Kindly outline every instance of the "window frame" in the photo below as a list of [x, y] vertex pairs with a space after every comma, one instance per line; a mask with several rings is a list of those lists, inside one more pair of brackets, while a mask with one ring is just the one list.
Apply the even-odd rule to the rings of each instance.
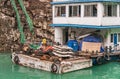
[[[68, 8], [69, 13], [68, 14], [69, 17], [81, 17], [81, 5], [69, 5]], [[76, 14], [75, 16], [74, 14], [74, 10], [76, 6], [77, 7], [76, 11], [77, 9]]]
[[[117, 17], [117, 4], [115, 4], [113, 5], [113, 4], [103, 4], [103, 7], [104, 7], [104, 14], [103, 14], [103, 17]], [[111, 12], [108, 11], [108, 9], [109, 7], [108, 6], [111, 6]], [[110, 15], [109, 13], [111, 13]], [[116, 11], [115, 11], [116, 10]], [[116, 13], [115, 13], [116, 12]]]
[[[97, 17], [98, 15], [98, 4], [85, 4], [84, 7], [84, 17]], [[95, 15], [93, 11], [95, 10], [93, 9], [94, 7], [95, 5], [96, 11]], [[88, 13], [88, 11], [89, 11], [89, 12]]]
[[[66, 6], [59, 6], [55, 6], [54, 17], [66, 17]], [[62, 8], [64, 7], [64, 12], [62, 14]]]

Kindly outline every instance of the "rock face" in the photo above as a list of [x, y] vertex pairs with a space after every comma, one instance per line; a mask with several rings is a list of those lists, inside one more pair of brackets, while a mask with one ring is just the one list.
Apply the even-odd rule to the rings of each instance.
[[[23, 28], [26, 39], [26, 41], [33, 42], [40, 42], [42, 38], [47, 38], [47, 40], [52, 40], [53, 42], [54, 34], [53, 36], [54, 29], [49, 26], [49, 25], [52, 21], [52, 12], [50, 2], [52, 0], [23, 0], [27, 11], [31, 18], [33, 22], [34, 28], [34, 35], [32, 35], [30, 31], [24, 14], [20, 7], [20, 6], [17, 1], [18, 0], [14, 0], [16, 1], [17, 8], [18, 8], [21, 19], [21, 21]], [[17, 26], [18, 26], [16, 18], [16, 14], [11, 4], [10, 0], [3, 0], [1, 1], [0, 2], [0, 51], [10, 51], [17, 50], [19, 49], [21, 45], [20, 40], [20, 34]]]

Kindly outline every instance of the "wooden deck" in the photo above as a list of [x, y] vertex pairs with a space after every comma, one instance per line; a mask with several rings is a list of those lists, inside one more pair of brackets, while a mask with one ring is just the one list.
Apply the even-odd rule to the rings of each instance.
[[55, 73], [59, 73], [59, 74], [73, 71], [85, 68], [91, 67], [92, 65], [92, 59], [90, 59], [83, 57], [78, 56], [76, 57], [66, 59], [59, 61], [61, 62], [56, 62], [48, 60], [41, 60], [41, 59], [37, 57], [38, 58], [30, 56], [23, 54], [19, 54], [13, 53], [12, 56], [12, 61], [17, 64], [20, 65], [33, 68], [39, 69], [52, 72]]
[[[80, 52], [79, 55], [83, 57], [91, 58], [95, 58], [105, 56], [106, 53], [102, 52], [104, 53], [99, 53], [95, 54], [87, 53]], [[119, 57], [120, 53], [120, 52], [115, 52], [113, 53], [107, 53], [107, 55], [112, 56], [117, 56], [118, 55]]]

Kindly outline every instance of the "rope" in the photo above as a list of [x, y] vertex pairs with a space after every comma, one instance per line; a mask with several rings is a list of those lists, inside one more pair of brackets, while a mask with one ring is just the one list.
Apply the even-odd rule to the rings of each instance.
[[20, 34], [20, 39], [21, 43], [25, 43], [26, 42], [25, 37], [23, 30], [23, 27], [21, 25], [20, 16], [15, 3], [15, 0], [10, 0], [15, 12], [16, 12], [16, 16], [18, 25], [18, 27]]
[[32, 21], [29, 16], [23, 3], [23, 0], [18, 0], [19, 3], [26, 17], [30, 30], [31, 31], [33, 31], [33, 25]]
[[[24, 43], [26, 42], [25, 37], [23, 30], [23, 26], [22, 28], [21, 23], [20, 16], [15, 3], [15, 0], [10, 0], [15, 12], [16, 12], [16, 16], [18, 25], [18, 27], [20, 34], [20, 39], [21, 43], [25, 44]], [[32, 21], [29, 16], [24, 5], [23, 6], [23, 1], [22, 0], [18, 0], [19, 3], [26, 17], [29, 27], [31, 32], [33, 32], [33, 25]], [[39, 49], [40, 46], [38, 45], [30, 44], [30, 48], [35, 49]]]
[[[33, 27], [34, 29], [33, 24], [33, 23], [27, 12], [25, 7], [23, 3], [23, 0], [18, 0], [19, 4], [20, 4], [21, 8], [24, 13], [26, 17], [27, 22], [31, 32], [33, 32]], [[40, 46], [39, 45], [31, 44], [30, 43], [30, 48], [35, 49], [39, 49]]]

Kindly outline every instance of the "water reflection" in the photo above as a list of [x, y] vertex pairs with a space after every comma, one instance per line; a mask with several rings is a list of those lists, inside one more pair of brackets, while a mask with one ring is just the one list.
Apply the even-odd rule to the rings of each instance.
[[83, 76], [88, 76], [92, 75], [92, 69], [87, 69], [79, 70], [77, 71], [64, 74], [59, 75], [61, 74], [55, 74], [48, 72], [40, 70], [34, 69], [29, 68], [16, 65], [12, 65], [12, 70], [13, 74], [15, 72], [22, 74], [27, 74], [28, 77], [31, 77], [31, 79], [33, 78], [34, 79], [42, 79], [40, 78], [45, 79], [84, 79]]
[[30, 68], [17, 65], [16, 65], [12, 63], [10, 58], [10, 54], [0, 54], [0, 79], [120, 79], [120, 74], [119, 76], [120, 70], [120, 64], [119, 62], [115, 62], [109, 63], [103, 65], [95, 66], [94, 67], [80, 70], [68, 73], [59, 75], [60, 74], [55, 74], [48, 72], [40, 70]]
[[[117, 79], [117, 78], [119, 79], [119, 76], [118, 78], [120, 71], [116, 71], [117, 70], [119, 69], [120, 70], [120, 64], [116, 65], [118, 64], [115, 63], [116, 66], [115, 66], [110, 63], [107, 64], [102, 65], [91, 67], [93, 68], [84, 69], [68, 73], [59, 75], [60, 74], [55, 74], [48, 72], [35, 69], [33, 69], [29, 68], [16, 65], [12, 65], [12, 71], [15, 72], [23, 74], [27, 74], [26, 77], [32, 79]], [[118, 76], [113, 76], [116, 75]], [[115, 71], [113, 71], [114, 69]], [[115, 75], [112, 75], [113, 74]]]

